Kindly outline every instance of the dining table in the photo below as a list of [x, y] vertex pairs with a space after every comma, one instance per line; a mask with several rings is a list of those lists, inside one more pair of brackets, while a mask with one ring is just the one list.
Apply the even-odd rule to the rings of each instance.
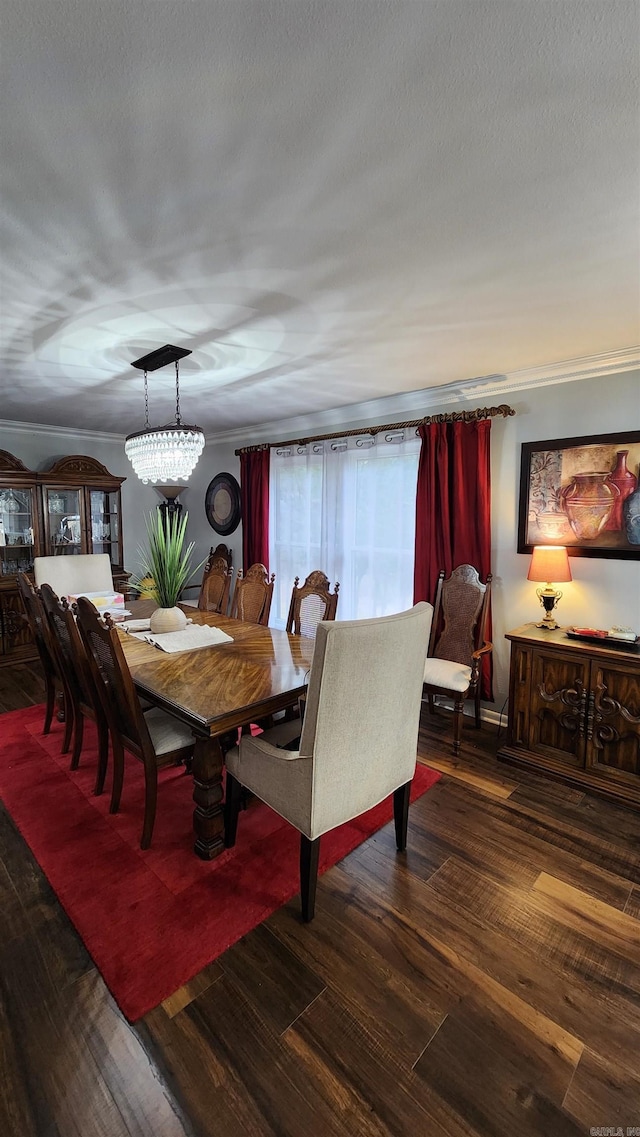
[[[231, 641], [170, 654], [118, 627], [125, 657], [136, 689], [140, 696], [173, 715], [190, 728], [195, 740], [192, 768], [193, 783], [195, 852], [201, 859], [212, 860], [224, 851], [223, 736], [282, 710], [295, 706], [306, 688], [314, 650], [314, 639], [290, 634], [283, 630], [250, 623], [186, 605], [179, 605], [193, 623], [213, 626], [231, 636]], [[127, 601], [133, 619], [147, 619], [158, 605], [152, 600]]]

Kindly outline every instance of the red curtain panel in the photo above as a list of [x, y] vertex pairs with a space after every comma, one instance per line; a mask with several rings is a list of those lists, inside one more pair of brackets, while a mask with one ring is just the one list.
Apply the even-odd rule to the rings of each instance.
[[247, 572], [253, 563], [262, 563], [269, 569], [269, 483], [270, 449], [240, 454], [241, 493], [243, 532], [243, 571]]
[[[433, 604], [439, 572], [444, 569], [447, 576], [460, 564], [468, 563], [476, 567], [483, 582], [491, 570], [491, 532], [490, 419], [471, 422], [431, 423], [418, 427], [422, 443], [418, 471], [416, 502], [416, 544], [414, 574], [414, 603], [425, 600]], [[492, 700], [490, 657], [484, 660], [482, 698]], [[486, 634], [491, 639], [491, 615], [489, 611]]]

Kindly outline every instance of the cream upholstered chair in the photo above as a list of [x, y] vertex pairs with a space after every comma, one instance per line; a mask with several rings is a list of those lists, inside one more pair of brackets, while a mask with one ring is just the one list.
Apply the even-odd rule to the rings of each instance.
[[48, 584], [58, 596], [76, 595], [82, 592], [110, 592], [114, 591], [110, 556], [105, 553], [99, 554], [65, 555], [38, 557], [34, 558], [34, 574], [36, 587], [40, 587], [44, 583]]
[[476, 727], [480, 729], [480, 693], [482, 660], [492, 649], [492, 644], [484, 641], [492, 576], [488, 574], [486, 584], [482, 583], [476, 569], [472, 565], [464, 564], [457, 567], [446, 580], [444, 570], [439, 573], [429, 647], [424, 669], [424, 693], [427, 697], [430, 712], [434, 713], [434, 694], [442, 695], [453, 700], [454, 707], [453, 742], [454, 755], [459, 753], [465, 700], [474, 698]]
[[433, 611], [432, 605], [422, 602], [406, 612], [379, 618], [318, 624], [301, 737], [295, 741], [300, 722], [285, 722], [257, 737], [246, 736], [226, 756], [227, 777], [226, 842], [231, 847], [235, 842], [241, 786], [248, 788], [301, 832], [300, 869], [303, 920], [313, 918], [320, 840], [322, 834], [357, 816], [393, 793], [397, 849], [405, 850], [410, 786], [415, 770], [424, 662]]

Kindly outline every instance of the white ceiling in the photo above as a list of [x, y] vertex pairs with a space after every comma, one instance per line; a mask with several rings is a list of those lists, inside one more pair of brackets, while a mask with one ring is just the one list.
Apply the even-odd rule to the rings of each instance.
[[[2, 395], [0, 418], [126, 433], [143, 423], [142, 377], [129, 362], [167, 341], [193, 349], [180, 371], [183, 418], [215, 433], [457, 381], [622, 349], [638, 340], [640, 162], [638, 76], [638, 3], [623, 0], [32, 0], [2, 0]], [[150, 376], [151, 420], [159, 424], [173, 418], [173, 371], [169, 367]]]

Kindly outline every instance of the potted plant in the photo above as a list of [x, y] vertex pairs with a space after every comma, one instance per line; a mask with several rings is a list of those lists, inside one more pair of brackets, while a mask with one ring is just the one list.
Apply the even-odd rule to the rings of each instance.
[[[182, 592], [189, 579], [204, 563], [192, 568], [191, 563], [194, 546], [192, 541], [185, 549], [185, 540], [188, 512], [182, 518], [176, 514], [164, 516], [158, 509], [147, 519], [148, 550], [140, 550], [142, 570], [133, 582], [135, 588], [140, 588], [144, 585], [148, 595], [153, 596], [159, 606], [150, 618], [151, 631], [157, 633], [180, 630], [186, 626], [187, 619], [182, 609], [176, 606]], [[149, 588], [149, 577], [153, 583]]]

